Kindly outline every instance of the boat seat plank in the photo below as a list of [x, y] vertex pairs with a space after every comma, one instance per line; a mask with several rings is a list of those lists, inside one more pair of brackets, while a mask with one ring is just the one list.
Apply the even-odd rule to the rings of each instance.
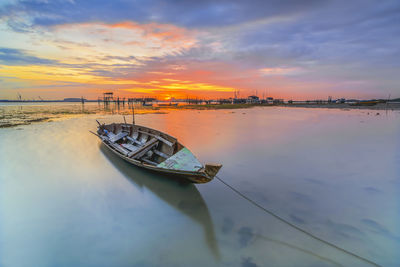
[[156, 138], [169, 146], [171, 146], [171, 147], [175, 145], [176, 141], [175, 139], [173, 142], [172, 142], [166, 139], [159, 135], [153, 134], [148, 132], [142, 131], [139, 130], [140, 133], [149, 135], [155, 138]]
[[135, 151], [139, 149], [140, 148], [131, 144], [124, 144], [126, 143], [122, 144], [123, 147], [131, 151]]
[[114, 138], [116, 136], [113, 132], [109, 131], [106, 131], [106, 135], [108, 138], [109, 139]]
[[126, 137], [126, 138], [133, 143], [136, 144], [141, 145], [139, 146], [144, 145], [142, 143], [133, 138], [129, 136]]
[[158, 140], [154, 138], [153, 138], [145, 144], [140, 148], [137, 150], [129, 153], [128, 156], [129, 157], [133, 159], [136, 159], [141, 157], [144, 155], [151, 149], [155, 146], [158, 145]]
[[110, 134], [109, 133], [109, 138], [110, 142], [114, 143], [123, 138], [124, 137], [125, 137], [129, 134], [126, 132], [120, 131], [122, 132], [120, 132], [117, 134], [111, 137], [110, 138]]
[[174, 142], [171, 142], [160, 136], [155, 135], [154, 137], [166, 144], [171, 147], [175, 145], [174, 144], [177, 142], [172, 143]]
[[117, 144], [110, 142], [107, 143], [111, 146], [116, 150], [122, 154], [126, 156], [130, 151], [125, 149], [121, 146]]

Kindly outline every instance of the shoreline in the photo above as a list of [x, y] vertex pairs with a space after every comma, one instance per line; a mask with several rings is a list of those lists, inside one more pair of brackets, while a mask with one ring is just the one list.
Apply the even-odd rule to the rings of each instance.
[[400, 103], [380, 103], [373, 105], [354, 105], [345, 103], [343, 104], [334, 104], [336, 103], [328, 104], [315, 104], [307, 103], [305, 104], [218, 104], [196, 105], [184, 105], [172, 107], [170, 106], [160, 107], [156, 107], [159, 109], [190, 110], [208, 110], [231, 109], [243, 109], [257, 107], [269, 107], [306, 108], [315, 108], [338, 109], [355, 109], [378, 110], [400, 110]]
[[286, 104], [276, 105], [279, 106], [287, 107], [304, 108], [317, 108], [336, 109], [352, 109], [373, 110], [400, 110], [400, 103], [380, 103], [373, 105], [354, 105], [345, 103], [343, 104]]
[[[220, 110], [243, 109], [258, 107], [302, 108], [310, 108], [352, 110], [370, 110], [374, 111], [383, 110], [400, 110], [400, 103], [379, 103], [372, 106], [365, 105], [337, 104], [313, 104], [308, 103], [304, 104], [217, 104], [197, 105], [165, 106], [140, 109], [135, 109], [135, 115], [154, 114], [166, 114], [170, 111], [175, 110]], [[94, 114], [111, 114], [130, 115], [131, 113], [130, 109], [112, 110], [113, 111], [100, 109], [90, 110], [56, 110], [58, 109], [52, 110], [53, 106], [48, 106], [46, 110], [15, 110], [11, 109], [7, 111], [3, 109], [3, 114], [0, 114], [0, 128], [8, 128], [26, 125], [39, 122], [47, 122], [66, 117]]]

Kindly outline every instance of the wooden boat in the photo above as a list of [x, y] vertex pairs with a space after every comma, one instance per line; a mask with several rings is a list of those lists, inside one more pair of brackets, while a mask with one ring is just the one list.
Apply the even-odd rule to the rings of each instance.
[[171, 106], [176, 107], [178, 106], [178, 103], [158, 103], [158, 106], [161, 107], [173, 107]]
[[373, 106], [379, 104], [377, 103], [381, 103], [377, 100], [371, 100], [369, 101], [360, 101], [350, 104], [350, 106]]
[[154, 129], [134, 124], [118, 123], [114, 123], [106, 125], [98, 122], [99, 126], [96, 134], [106, 146], [113, 152], [120, 157], [133, 165], [161, 173], [172, 175], [193, 183], [205, 183], [212, 180], [222, 166], [221, 164], [206, 164], [203, 166], [198, 160], [185, 146], [178, 142], [176, 138]]

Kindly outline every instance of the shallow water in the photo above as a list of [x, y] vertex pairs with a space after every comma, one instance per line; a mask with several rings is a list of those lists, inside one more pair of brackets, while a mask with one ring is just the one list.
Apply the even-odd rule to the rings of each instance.
[[[29, 124], [33, 122], [54, 120], [67, 117], [91, 114], [121, 114], [128, 115], [132, 114], [132, 104], [124, 103], [118, 105], [114, 103], [107, 104], [94, 102], [88, 102], [84, 104], [80, 103], [56, 102], [24, 102], [20, 103], [12, 102], [0, 102], [0, 128], [12, 127], [16, 126]], [[164, 111], [160, 111], [157, 107], [145, 106], [135, 103], [134, 106], [136, 114], [161, 113], [167, 113]]]
[[[88, 115], [64, 120], [0, 129], [0, 266], [368, 266], [368, 263], [313, 239], [263, 212], [238, 196], [217, 180], [201, 185], [183, 185], [129, 165], [110, 153], [89, 130], [96, 129], [96, 118], [103, 122], [124, 121], [120, 115]], [[326, 240], [384, 266], [398, 266], [400, 262], [400, 210], [399, 206], [400, 166], [399, 138], [400, 130], [400, 113], [396, 111], [376, 115], [377, 111], [273, 108], [255, 108], [246, 110], [188, 111], [171, 111], [167, 114], [149, 114], [136, 117], [136, 123], [164, 131], [176, 137], [204, 162], [219, 162], [224, 164], [218, 176], [276, 214]]]

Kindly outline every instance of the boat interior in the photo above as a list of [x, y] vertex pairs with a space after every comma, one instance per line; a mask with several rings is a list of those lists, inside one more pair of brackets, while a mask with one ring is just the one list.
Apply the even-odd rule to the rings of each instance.
[[121, 154], [131, 159], [137, 160], [150, 165], [156, 166], [163, 162], [184, 148], [175, 138], [159, 131], [142, 126], [122, 123], [120, 124], [113, 123], [108, 125], [101, 125], [98, 129], [98, 134], [107, 141], [108, 144]]

